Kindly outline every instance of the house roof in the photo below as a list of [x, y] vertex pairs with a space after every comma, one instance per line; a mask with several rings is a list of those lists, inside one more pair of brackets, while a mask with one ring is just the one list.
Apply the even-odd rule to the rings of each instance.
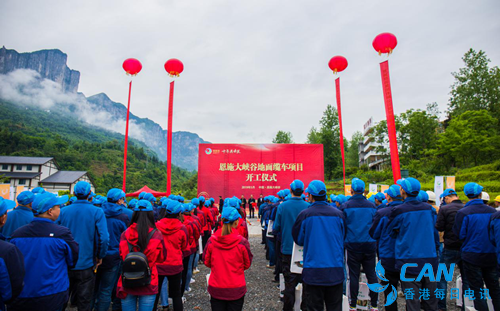
[[0, 175], [2, 175], [9, 178], [28, 179], [32, 179], [42, 174], [40, 173], [42, 172], [0, 172]]
[[38, 165], [42, 165], [54, 159], [53, 157], [33, 157], [13, 156], [0, 156], [0, 164], [25, 164]]
[[88, 173], [85, 171], [59, 171], [54, 174], [40, 181], [42, 183], [58, 183], [69, 184], [73, 183], [83, 176]]

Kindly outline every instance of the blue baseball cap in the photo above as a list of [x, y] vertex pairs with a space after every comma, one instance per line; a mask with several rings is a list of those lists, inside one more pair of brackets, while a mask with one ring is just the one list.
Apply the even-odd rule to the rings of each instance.
[[16, 205], [16, 203], [14, 201], [6, 199], [3, 199], [1, 196], [0, 199], [0, 216], [2, 216], [9, 210], [15, 207]]
[[137, 206], [138, 202], [138, 200], [136, 199], [131, 199], [129, 203], [128, 202], [128, 207], [131, 208], [135, 208]]
[[323, 181], [317, 180], [312, 180], [305, 191], [313, 196], [319, 197], [321, 196], [325, 196], [327, 192], [326, 190], [326, 186]]
[[347, 199], [345, 195], [340, 194], [336, 196], [335, 201], [336, 202], [337, 202], [341, 205], [347, 201]]
[[183, 204], [175, 200], [170, 200], [172, 201], [169, 201], [166, 207], [166, 210], [168, 214], [178, 214], [182, 212], [183, 210], [182, 205]]
[[421, 201], [422, 202], [427, 202], [429, 198], [428, 194], [426, 194], [428, 193], [422, 190], [420, 190], [418, 196], [417, 195], [417, 200]]
[[377, 193], [376, 194], [371, 197], [373, 197], [377, 200], [381, 202], [386, 199], [385, 195], [383, 193], [379, 192]]
[[388, 201], [387, 200], [383, 200], [382, 203], [383, 205], [387, 205]]
[[113, 202], [116, 202], [123, 198], [124, 200], [125, 196], [125, 191], [124, 193], [121, 189], [115, 188], [113, 188], [109, 190], [107, 194], [107, 198]]
[[447, 196], [453, 195], [457, 195], [456, 191], [454, 189], [448, 188], [449, 189], [445, 189], [443, 193], [440, 196], [440, 198], [443, 198]]
[[240, 218], [241, 218], [241, 216], [236, 208], [229, 206], [225, 208], [224, 208], [222, 212], [222, 218], [224, 219], [224, 223], [230, 223]]
[[168, 198], [166, 197], [161, 197], [160, 199], [160, 203], [162, 203]]
[[147, 200], [151, 202], [151, 203], [156, 202], [156, 198], [150, 193], [146, 193], [143, 197], [144, 200]]
[[140, 193], [138, 197], [139, 200], [142, 200], [147, 193], [148, 192], [144, 192], [144, 191]]
[[365, 182], [358, 178], [353, 178], [351, 184], [351, 188], [354, 192], [359, 193], [360, 193], [364, 192], [365, 188]]
[[375, 204], [375, 197], [373, 194], [372, 197], [371, 195], [369, 199], [368, 197], [368, 201], [369, 201]]
[[231, 198], [228, 203], [228, 206], [231, 207], [235, 208], [239, 207], [239, 204], [238, 199], [232, 198]]
[[55, 195], [51, 193], [46, 192], [41, 194], [36, 195], [32, 205], [32, 211], [33, 209], [35, 215], [39, 215], [54, 207], [55, 206], [59, 205], [59, 206], [64, 204], [68, 202], [69, 198], [67, 195], [61, 196], [63, 197], [58, 197]]
[[210, 207], [211, 205], [210, 201], [208, 199], [206, 202], [205, 200], [204, 206], [206, 207]]
[[36, 194], [44, 193], [46, 191], [41, 187], [37, 187], [31, 190], [34, 194]]
[[141, 212], [146, 212], [153, 211], [153, 210], [152, 206], [150, 202], [146, 200], [139, 200], [136, 205], [134, 209], [134, 211]]
[[77, 198], [78, 197], [74, 196], [70, 198], [69, 201], [71, 203], [75, 203], [73, 202], [77, 201]]
[[397, 185], [391, 185], [388, 189], [383, 192], [386, 193], [392, 198], [401, 198], [401, 194], [400, 191], [401, 187]]
[[17, 197], [17, 202], [22, 205], [28, 205], [34, 201], [35, 194], [33, 192], [29, 191], [22, 191]]
[[184, 197], [180, 196], [178, 198], [179, 202], [184, 203], [185, 199]]
[[90, 195], [91, 191], [91, 184], [85, 181], [80, 181], [78, 182], [77, 182], [74, 188], [74, 194], [78, 196], [83, 196]]
[[205, 197], [204, 196], [200, 196], [199, 199], [200, 202], [203, 203], [205, 202]]
[[418, 196], [421, 186], [420, 182], [416, 179], [411, 177], [405, 179], [401, 179], [397, 181], [397, 184], [401, 186], [404, 191], [410, 196], [414, 197]]
[[199, 206], [200, 202], [198, 198], [193, 198], [191, 201], [192, 204], [196, 206]]
[[290, 189], [291, 187], [292, 191], [301, 190], [303, 191], [304, 189], [304, 184], [301, 180], [295, 179], [290, 185]]
[[291, 193], [290, 189], [285, 189], [283, 190], [284, 194], [284, 198], [285, 197], [291, 194]]
[[472, 183], [467, 183], [464, 187], [464, 191], [465, 195], [469, 198], [477, 197], [482, 194], [481, 193], [483, 189], [483, 187], [476, 183], [470, 182]]
[[330, 197], [331, 202], [335, 202], [336, 196], [333, 194], [331, 194]]

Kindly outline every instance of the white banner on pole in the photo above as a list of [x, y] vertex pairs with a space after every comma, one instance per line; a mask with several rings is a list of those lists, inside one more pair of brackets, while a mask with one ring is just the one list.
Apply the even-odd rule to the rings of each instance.
[[442, 176], [435, 176], [434, 192], [436, 196], [436, 199], [440, 198], [440, 196], [444, 191], [444, 177]]
[[369, 192], [377, 193], [378, 192], [377, 188], [377, 184], [369, 184]]

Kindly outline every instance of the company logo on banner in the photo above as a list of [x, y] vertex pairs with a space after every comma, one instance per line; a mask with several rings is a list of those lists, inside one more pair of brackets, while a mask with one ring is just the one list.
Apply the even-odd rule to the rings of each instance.
[[275, 195], [277, 191], [289, 188], [291, 182], [295, 179], [301, 179], [306, 186], [311, 180], [324, 180], [323, 155], [323, 146], [318, 144], [199, 144], [198, 190], [203, 191], [214, 197], [219, 195], [225, 197], [235, 196], [239, 197], [243, 195], [247, 198], [251, 195]]
[[371, 192], [376, 193], [377, 191], [377, 184], [369, 184], [369, 192]]
[[440, 198], [441, 195], [444, 191], [444, 177], [442, 176], [435, 176], [435, 179], [434, 192], [436, 196], [436, 198]]
[[10, 199], [10, 184], [0, 184], [0, 197], [4, 198], [5, 199]]

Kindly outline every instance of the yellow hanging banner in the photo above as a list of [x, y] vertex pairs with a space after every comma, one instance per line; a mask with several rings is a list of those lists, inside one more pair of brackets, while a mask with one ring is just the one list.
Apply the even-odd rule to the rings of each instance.
[[346, 183], [345, 188], [345, 194], [346, 196], [351, 195], [351, 185], [347, 185]]
[[22, 192], [24, 191], [24, 186], [18, 186], [16, 187], [15, 200], [16, 204], [18, 204], [17, 200], [17, 196]]
[[446, 179], [446, 187], [447, 189], [451, 188], [451, 189], [455, 190], [455, 176], [447, 176]]
[[10, 184], [0, 184], [0, 197], [4, 198], [5, 199], [10, 199]]
[[388, 185], [381, 185], [381, 191], [383, 194], [385, 190], [389, 189], [390, 186]]

